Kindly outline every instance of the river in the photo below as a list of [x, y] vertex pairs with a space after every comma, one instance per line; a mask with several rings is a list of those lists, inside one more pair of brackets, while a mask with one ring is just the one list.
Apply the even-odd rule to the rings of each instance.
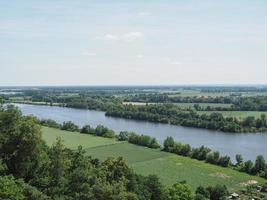
[[167, 136], [172, 136], [174, 139], [183, 143], [187, 143], [194, 147], [198, 147], [202, 145], [209, 147], [214, 150], [218, 150], [223, 155], [230, 155], [233, 161], [236, 154], [242, 154], [245, 160], [250, 159], [254, 161], [256, 156], [260, 154], [267, 158], [267, 133], [228, 133], [203, 129], [192, 128], [165, 124], [148, 122], [133, 120], [110, 117], [105, 116], [104, 112], [100, 111], [77, 109], [61, 107], [51, 106], [36, 105], [16, 104], [21, 110], [24, 115], [33, 115], [41, 119], [52, 119], [58, 122], [71, 121], [80, 126], [87, 124], [94, 126], [101, 124], [118, 132], [123, 130], [128, 131], [133, 131], [140, 134], [144, 134], [156, 137], [158, 141], [162, 144], [164, 140]]

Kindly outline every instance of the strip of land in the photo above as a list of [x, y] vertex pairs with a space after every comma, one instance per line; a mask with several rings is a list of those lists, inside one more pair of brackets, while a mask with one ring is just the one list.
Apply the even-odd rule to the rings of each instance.
[[81, 134], [77, 132], [69, 132], [51, 128], [43, 127], [43, 138], [50, 146], [54, 143], [57, 137], [61, 137], [67, 148], [76, 149], [78, 145], [81, 145], [86, 152], [86, 154], [103, 160], [109, 157], [116, 157], [121, 156], [125, 158], [130, 165], [136, 172], [144, 175], [153, 174], [157, 174], [163, 183], [170, 185], [176, 182], [185, 180], [194, 190], [200, 185], [207, 186], [213, 186], [217, 184], [224, 184], [231, 190], [239, 190], [246, 187], [249, 183], [265, 183], [264, 179], [259, 177], [253, 176], [233, 170], [230, 168], [225, 168], [189, 158], [175, 155], [170, 153], [163, 152], [156, 149], [151, 149], [127, 143], [128, 142], [119, 142], [113, 139], [104, 138], [85, 134]]

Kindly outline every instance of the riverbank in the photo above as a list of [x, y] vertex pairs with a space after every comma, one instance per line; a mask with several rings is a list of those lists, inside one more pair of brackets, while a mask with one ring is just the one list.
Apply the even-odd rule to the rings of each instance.
[[208, 130], [177, 126], [148, 122], [138, 121], [126, 119], [107, 117], [104, 112], [80, 109], [67, 108], [65, 107], [31, 105], [23, 104], [16, 104], [25, 115], [33, 115], [41, 119], [53, 119], [59, 123], [63, 123], [65, 121], [72, 121], [81, 127], [84, 125], [89, 124], [95, 127], [99, 124], [101, 124], [113, 130], [118, 133], [121, 131], [130, 131], [154, 137], [162, 144], [166, 137], [170, 136], [174, 138], [174, 140], [179, 141], [185, 144], [189, 144], [193, 147], [199, 147], [203, 145], [221, 153], [223, 155], [229, 155], [234, 160], [236, 154], [242, 154], [245, 160], [254, 160], [257, 155], [261, 154], [267, 159], [267, 148], [266, 144], [267, 138], [267, 134], [252, 134], [248, 133], [244, 134], [236, 134], [220, 132]]
[[[267, 129], [266, 112], [252, 112], [252, 114], [241, 112], [229, 111], [225, 112], [217, 111], [211, 111], [207, 112], [201, 111], [196, 111], [193, 109], [185, 111], [181, 109], [173, 104], [150, 104], [142, 105], [126, 104], [110, 103], [93, 100], [89, 102], [77, 102], [61, 103], [43, 102], [21, 101], [12, 101], [15, 103], [19, 103], [37, 105], [49, 105], [51, 106], [56, 105], [66, 107], [83, 109], [98, 110], [105, 112], [105, 115], [125, 119], [131, 119], [143, 121], [174, 125], [177, 126], [190, 127], [194, 128], [212, 130], [221, 132], [242, 133], [266, 133]], [[222, 113], [228, 113], [227, 115]]]

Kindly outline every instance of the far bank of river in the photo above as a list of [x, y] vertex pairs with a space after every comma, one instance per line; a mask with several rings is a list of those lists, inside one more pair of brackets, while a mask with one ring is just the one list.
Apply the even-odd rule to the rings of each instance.
[[133, 120], [110, 117], [105, 116], [105, 113], [101, 111], [87, 110], [69, 108], [63, 107], [39, 105], [14, 104], [19, 107], [24, 115], [33, 115], [41, 119], [47, 119], [49, 118], [61, 123], [65, 121], [72, 121], [80, 126], [87, 124], [94, 126], [101, 124], [110, 128], [118, 132], [123, 130], [136, 132], [140, 134], [144, 134], [156, 137], [161, 144], [167, 136], [172, 136], [174, 139], [183, 143], [187, 143], [194, 147], [198, 147], [202, 145], [209, 147], [214, 150], [218, 150], [222, 154], [231, 156], [233, 160], [236, 154], [242, 154], [245, 159], [255, 160], [256, 156], [260, 154], [267, 158], [267, 134], [261, 133], [228, 133], [209, 130], [185, 127], [177, 126], [166, 124], [148, 122]]

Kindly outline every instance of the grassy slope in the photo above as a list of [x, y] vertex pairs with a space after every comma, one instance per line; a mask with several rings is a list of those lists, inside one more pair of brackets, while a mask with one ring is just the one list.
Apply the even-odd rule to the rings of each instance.
[[233, 189], [239, 189], [245, 185], [243, 184], [250, 180], [255, 180], [262, 183], [264, 180], [258, 177], [250, 176], [246, 174], [235, 171], [229, 168], [224, 168], [188, 158], [160, 151], [134, 145], [124, 142], [116, 142], [115, 140], [92, 136], [90, 135], [86, 135], [49, 128], [43, 128], [43, 137], [48, 143], [50, 145], [54, 142], [57, 137], [62, 137], [67, 147], [74, 149], [81, 144], [88, 154], [103, 160], [112, 156], [114, 157], [121, 156], [126, 159], [136, 172], [144, 175], [153, 174], [157, 174], [164, 183], [169, 185], [179, 181], [186, 180], [188, 184], [190, 184], [193, 189], [200, 185], [208, 186], [218, 184], [224, 184]]

